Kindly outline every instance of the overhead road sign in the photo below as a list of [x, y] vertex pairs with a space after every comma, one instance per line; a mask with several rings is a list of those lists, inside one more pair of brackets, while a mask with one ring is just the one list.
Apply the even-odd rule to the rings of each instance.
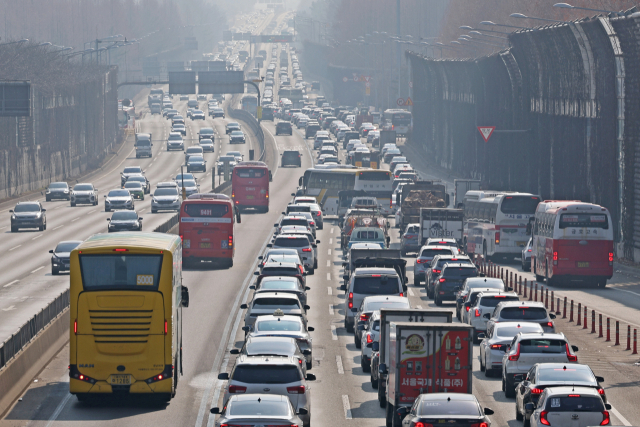
[[177, 72], [169, 72], [169, 94], [196, 94], [196, 71], [179, 71]]
[[198, 93], [203, 94], [221, 94], [244, 93], [244, 75], [243, 71], [207, 71], [198, 73]]
[[258, 43], [289, 43], [293, 42], [293, 35], [252, 35], [250, 41], [255, 44]]
[[0, 81], [0, 116], [9, 117], [21, 117], [30, 116], [31, 97], [30, 88], [30, 81]]
[[226, 61], [207, 61], [209, 62], [208, 67], [208, 71], [226, 71]]
[[478, 129], [482, 136], [485, 142], [487, 142], [494, 131], [495, 130], [495, 126], [485, 126], [483, 127], [479, 126]]

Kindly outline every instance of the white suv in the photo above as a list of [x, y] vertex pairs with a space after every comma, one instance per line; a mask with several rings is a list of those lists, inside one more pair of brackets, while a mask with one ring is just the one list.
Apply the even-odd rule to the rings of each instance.
[[543, 333], [542, 327], [538, 323], [518, 322], [505, 322], [495, 324], [495, 326], [487, 330], [486, 334], [481, 332], [478, 337], [482, 340], [479, 347], [480, 359], [480, 370], [485, 372], [485, 376], [490, 378], [494, 373], [498, 375], [502, 370], [503, 357], [506, 351], [507, 346], [512, 342], [514, 337], [519, 333]]
[[229, 380], [224, 391], [224, 397], [223, 401], [225, 406], [231, 396], [238, 394], [261, 393], [288, 396], [297, 413], [302, 408], [307, 409], [307, 414], [300, 416], [305, 426], [310, 426], [311, 410], [310, 388], [306, 382], [316, 380], [315, 375], [311, 374], [304, 375], [297, 357], [273, 356], [246, 356], [242, 355], [237, 358], [231, 373], [222, 373], [217, 376], [219, 380]]
[[308, 238], [304, 235], [297, 235], [289, 234], [287, 235], [279, 235], [274, 239], [273, 243], [267, 244], [267, 247], [275, 249], [296, 249], [300, 258], [303, 262], [305, 269], [311, 274], [313, 274], [316, 267], [315, 262], [315, 252], [313, 247], [310, 243]]
[[475, 299], [475, 303], [471, 305], [469, 311], [465, 313], [467, 316], [467, 323], [474, 327], [474, 341], [477, 341], [477, 335], [482, 332], [486, 332], [488, 319], [483, 316], [483, 313], [492, 312], [499, 303], [509, 302], [513, 301], [517, 302], [520, 300], [516, 292], [497, 292], [490, 290], [478, 294]]
[[575, 354], [578, 350], [577, 346], [570, 345], [563, 333], [518, 333], [513, 339], [506, 352], [503, 356], [502, 365], [502, 388], [507, 398], [515, 398], [515, 387], [517, 383], [521, 382], [526, 374], [535, 363], [578, 363], [578, 358]]
[[501, 322], [534, 322], [540, 324], [545, 332], [551, 333], [555, 333], [555, 326], [552, 320], [556, 318], [556, 314], [548, 313], [542, 302], [520, 301], [508, 301], [499, 303], [493, 311], [493, 313], [486, 313], [482, 316], [488, 319], [487, 328], [496, 323]]

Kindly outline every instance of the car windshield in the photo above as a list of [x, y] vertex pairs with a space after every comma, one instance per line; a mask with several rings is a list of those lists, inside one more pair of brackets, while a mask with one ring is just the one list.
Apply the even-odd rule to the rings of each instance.
[[129, 197], [130, 195], [130, 193], [128, 191], [124, 190], [113, 190], [108, 193], [108, 197]]
[[504, 284], [502, 280], [488, 279], [483, 279], [481, 280], [475, 279], [472, 281], [467, 281], [467, 285], [470, 289], [475, 288], [485, 288], [498, 289], [502, 290], [505, 288]]
[[557, 339], [522, 339], [519, 344], [520, 353], [533, 353], [556, 354], [562, 354], [566, 353], [566, 341]]
[[303, 219], [284, 219], [282, 220], [280, 225], [283, 226], [302, 226], [306, 227], [308, 226], [308, 222], [306, 219], [302, 218]]
[[411, 308], [409, 303], [407, 299], [407, 301], [376, 301], [368, 302], [365, 307], [365, 311], [374, 311], [382, 309], [394, 309]]
[[75, 191], [91, 191], [93, 190], [93, 186], [90, 184], [77, 184], [79, 185], [75, 185], [73, 189]]
[[520, 299], [516, 296], [508, 296], [499, 295], [495, 296], [483, 296], [479, 304], [480, 306], [485, 307], [495, 308], [500, 302], [511, 301], [517, 301]]
[[290, 281], [280, 280], [271, 280], [267, 281], [262, 281], [259, 289], [266, 290], [298, 290], [299, 288], [297, 281], [289, 280]]
[[155, 190], [154, 195], [155, 196], [176, 196], [178, 195], [178, 191], [174, 188], [160, 188]]
[[514, 306], [516, 307], [506, 307], [500, 311], [500, 318], [504, 320], [539, 320], [547, 318], [547, 312], [545, 308], [541, 307]]
[[128, 167], [124, 169], [123, 173], [125, 174], [142, 173], [142, 171], [140, 167]]
[[581, 396], [578, 394], [565, 397], [549, 397], [546, 409], [549, 412], [597, 412], [601, 413], [605, 410], [602, 398], [595, 396]]
[[354, 282], [353, 292], [358, 294], [371, 295], [395, 295], [400, 293], [398, 278], [393, 276], [381, 275], [373, 275], [369, 276], [359, 276], [355, 277]]
[[139, 182], [135, 182], [136, 181], [132, 182], [128, 182], [125, 184], [125, 188], [129, 189], [130, 188], [141, 189], [141, 183]]
[[193, 155], [189, 157], [189, 163], [200, 163], [204, 162], [204, 160], [202, 156]]
[[575, 364], [562, 367], [549, 367], [541, 366], [538, 371], [537, 382], [571, 382], [596, 384], [595, 378], [591, 370], [586, 367], [575, 367]]
[[203, 111], [199, 110], [195, 110], [191, 113], [194, 114], [203, 114]]
[[111, 218], [112, 221], [122, 221], [133, 220], [137, 220], [138, 216], [137, 216], [136, 212], [128, 211], [117, 211], [115, 212], [114, 212]]
[[497, 327], [497, 337], [509, 337], [511, 338], [521, 332], [524, 333], [529, 333], [544, 332], [541, 326], [537, 324], [529, 324], [523, 323], [522, 325], [514, 326], [507, 326]]
[[50, 189], [57, 189], [62, 188], [64, 189], [68, 187], [69, 186], [65, 183], [51, 183], [49, 186]]
[[59, 243], [56, 247], [54, 251], [54, 252], [59, 253], [70, 252], [77, 247], [80, 243], [81, 242], [67, 242], [63, 243]]
[[133, 176], [128, 178], [127, 182], [137, 182], [146, 183], [146, 179], [144, 177], [140, 176]]
[[288, 400], [281, 401], [261, 400], [241, 401], [235, 400], [228, 403], [227, 414], [231, 416], [264, 417], [287, 417], [290, 413]]
[[182, 179], [187, 180], [195, 180], [195, 178], [193, 174], [189, 173], [184, 173], [186, 174], [178, 174], [175, 179], [175, 181], [181, 181]]
[[243, 136], [243, 135], [242, 131], [232, 131], [231, 135], [234, 136]]
[[233, 162], [235, 162], [235, 157], [233, 156], [220, 156], [219, 161], [219, 163], [222, 163], [226, 161]]
[[465, 416], [478, 417], [481, 415], [477, 403], [471, 400], [466, 400], [462, 401], [453, 399], [449, 401], [439, 400], [438, 401], [430, 400], [423, 401], [419, 406], [418, 415], [422, 416], [435, 417], [460, 416]]
[[234, 370], [231, 377], [233, 381], [252, 384], [282, 384], [298, 382], [302, 380], [301, 372], [297, 366], [293, 365], [276, 366], [272, 365], [238, 365]]
[[292, 332], [301, 330], [301, 323], [296, 321], [290, 320], [266, 320], [257, 322], [257, 328], [256, 328], [258, 332], [273, 331], [287, 331]]
[[181, 186], [184, 185], [184, 187], [196, 187], [196, 184], [194, 180], [183, 180], [185, 181], [180, 181], [179, 185]]
[[213, 144], [213, 141], [211, 139], [205, 138], [200, 141], [201, 146], [202, 145], [209, 145]]
[[200, 147], [191, 147], [187, 148], [187, 154], [196, 153], [202, 153], [202, 148]]

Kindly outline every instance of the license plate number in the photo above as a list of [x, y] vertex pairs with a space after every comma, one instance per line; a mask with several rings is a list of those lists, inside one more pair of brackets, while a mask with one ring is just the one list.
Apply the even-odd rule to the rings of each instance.
[[588, 268], [589, 266], [589, 262], [577, 262], [577, 267], [580, 268]]
[[65, 264], [64, 267], [64, 268], [68, 270], [70, 267], [70, 265], [69, 264]]
[[248, 187], [247, 186], [246, 191], [254, 191], [257, 189], [252, 187]]
[[110, 384], [115, 385], [130, 385], [131, 383], [131, 376], [127, 374], [128, 375], [121, 375], [117, 374], [119, 375], [111, 375], [110, 378]]
[[208, 243], [200, 243], [200, 248], [211, 248], [211, 244], [210, 242]]
[[254, 199], [254, 196], [252, 195], [248, 195], [247, 194], [246, 199]]

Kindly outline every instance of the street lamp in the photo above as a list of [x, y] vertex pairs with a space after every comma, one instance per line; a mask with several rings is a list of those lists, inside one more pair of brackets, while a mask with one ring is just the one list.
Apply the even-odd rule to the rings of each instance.
[[583, 7], [574, 6], [570, 4], [566, 3], [557, 3], [553, 5], [554, 7], [570, 9], [576, 9], [592, 11], [608, 13], [615, 14], [619, 16], [623, 16], [624, 14], [625, 13], [612, 11], [598, 9]]
[[508, 25], [504, 24], [498, 24], [492, 21], [481, 21], [480, 24], [483, 25], [497, 26], [510, 28], [525, 29], [529, 29], [528, 27], [524, 27]]
[[459, 37], [458, 40], [460, 41], [464, 41], [473, 43], [477, 43], [487, 45], [496, 47], [503, 48], [504, 46], [491, 43], [487, 42], [480, 41], [471, 37], [467, 36], [466, 38], [464, 37]]
[[539, 20], [549, 22], [561, 23], [565, 23], [565, 21], [550, 19], [538, 17], [532, 17], [519, 13], [513, 13], [509, 16], [513, 18], [526, 19]]
[[[484, 29], [481, 31], [486, 32], [490, 32], [495, 33], [508, 35], [509, 33], [501, 31], [489, 30]], [[459, 29], [472, 30], [480, 30], [469, 26], [460, 26]]]
[[504, 37], [490, 35], [484, 34], [478, 31], [472, 31], [468, 32], [471, 34], [480, 35], [481, 36], [494, 38], [504, 40], [508, 40], [508, 38]]
[[0, 46], [2, 46], [14, 44], [27, 42], [30, 40], [28, 39], [21, 39], [21, 40], [9, 42], [3, 43], [0, 44]]

